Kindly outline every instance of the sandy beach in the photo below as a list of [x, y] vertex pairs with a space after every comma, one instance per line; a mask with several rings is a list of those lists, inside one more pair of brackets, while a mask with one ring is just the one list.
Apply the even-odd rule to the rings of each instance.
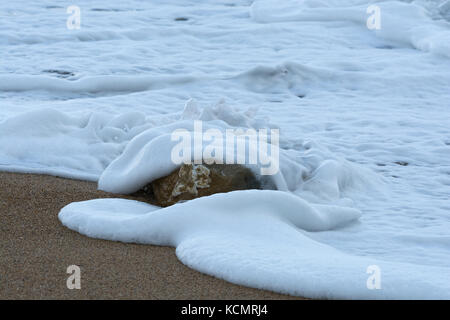
[[[195, 271], [185, 266], [177, 259], [174, 248], [122, 243], [88, 238], [64, 227], [57, 218], [60, 209], [71, 202], [118, 196], [98, 191], [96, 183], [66, 179], [43, 175], [7, 173], [0, 172], [0, 299], [297, 299], [293, 297], [236, 285]], [[66, 281], [69, 276], [66, 272], [68, 265], [78, 265], [81, 269], [81, 290], [69, 290], [66, 286]]]

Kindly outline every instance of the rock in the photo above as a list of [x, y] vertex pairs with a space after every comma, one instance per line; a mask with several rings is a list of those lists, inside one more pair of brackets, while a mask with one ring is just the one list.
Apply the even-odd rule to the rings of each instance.
[[238, 190], [257, 189], [261, 189], [261, 184], [251, 170], [242, 165], [234, 164], [183, 164], [181, 167], [175, 170], [169, 175], [156, 180], [144, 188], [144, 190], [152, 189], [153, 194], [157, 204], [163, 207], [169, 206], [181, 201], [193, 199], [218, 193], [223, 193]]

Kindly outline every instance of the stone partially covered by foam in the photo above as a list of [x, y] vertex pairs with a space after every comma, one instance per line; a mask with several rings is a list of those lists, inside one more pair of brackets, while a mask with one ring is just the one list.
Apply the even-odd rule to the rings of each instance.
[[225, 165], [227, 164], [184, 164], [167, 176], [157, 179], [144, 188], [151, 190], [158, 204], [163, 207], [171, 205], [181, 201], [190, 200], [200, 197], [207, 196], [217, 193], [224, 193], [238, 190], [261, 189], [261, 183], [256, 177], [253, 172], [244, 166], [235, 164]]

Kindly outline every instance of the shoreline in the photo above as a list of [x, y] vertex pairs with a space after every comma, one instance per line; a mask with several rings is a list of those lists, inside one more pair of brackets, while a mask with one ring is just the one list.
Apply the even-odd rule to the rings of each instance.
[[[116, 242], [86, 237], [63, 226], [57, 216], [61, 208], [72, 202], [100, 198], [123, 198], [139, 200], [139, 197], [117, 195], [97, 190], [97, 184], [93, 182], [67, 179], [47, 175], [0, 172], [0, 299], [231, 299], [303, 299], [295, 297], [233, 284], [188, 268], [177, 259], [174, 248], [149, 245]], [[81, 289], [69, 290], [66, 285], [67, 278], [71, 275], [66, 272], [69, 265], [78, 265], [81, 269]]]

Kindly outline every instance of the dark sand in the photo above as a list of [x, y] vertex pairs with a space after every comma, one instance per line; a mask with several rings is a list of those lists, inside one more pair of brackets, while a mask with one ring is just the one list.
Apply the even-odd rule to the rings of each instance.
[[[174, 248], [122, 243], [88, 238], [66, 228], [59, 222], [57, 215], [60, 209], [71, 202], [106, 197], [118, 197], [115, 195], [98, 191], [95, 183], [65, 179], [42, 175], [8, 173], [0, 172], [0, 299], [295, 299], [292, 297], [235, 285], [213, 277], [199, 273], [185, 266], [177, 259]], [[81, 269], [81, 290], [69, 290], [66, 286], [66, 281], [69, 276], [66, 272], [68, 265], [78, 265]]]

